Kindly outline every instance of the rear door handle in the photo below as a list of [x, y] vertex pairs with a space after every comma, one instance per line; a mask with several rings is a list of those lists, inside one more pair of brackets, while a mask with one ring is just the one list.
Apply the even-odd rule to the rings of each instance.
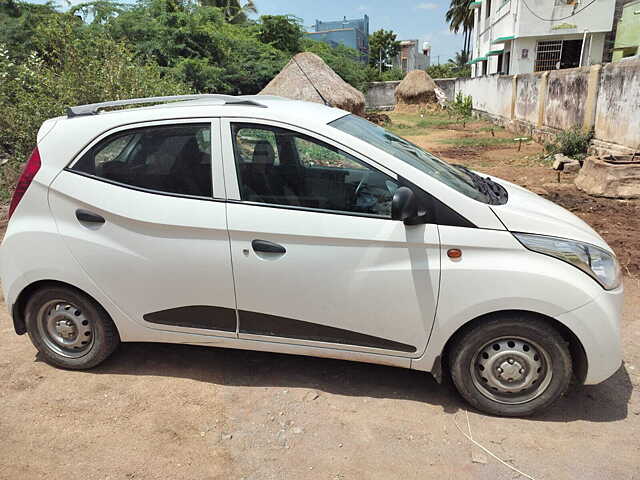
[[75, 213], [77, 219], [81, 222], [86, 223], [90, 223], [101, 224], [105, 223], [105, 219], [102, 216], [87, 210], [81, 209], [77, 209]]
[[256, 239], [252, 241], [252, 246], [253, 250], [257, 252], [272, 253], [282, 254], [286, 253], [286, 249], [283, 246], [273, 242], [262, 240]]

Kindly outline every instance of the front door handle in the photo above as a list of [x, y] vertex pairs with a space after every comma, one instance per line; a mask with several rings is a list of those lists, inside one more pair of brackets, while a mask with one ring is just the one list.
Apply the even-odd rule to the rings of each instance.
[[80, 222], [87, 223], [101, 224], [105, 223], [105, 218], [97, 214], [87, 210], [81, 209], [77, 209], [75, 213], [77, 218]]
[[262, 240], [256, 239], [252, 241], [252, 247], [255, 252], [274, 253], [278, 254], [282, 254], [286, 253], [286, 249], [283, 246], [273, 242]]

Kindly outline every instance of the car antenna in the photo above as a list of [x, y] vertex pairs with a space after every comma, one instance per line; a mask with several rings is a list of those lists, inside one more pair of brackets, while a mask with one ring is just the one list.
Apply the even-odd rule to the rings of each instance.
[[296, 64], [304, 75], [315, 90], [318, 94], [326, 106], [330, 107], [334, 106], [328, 101], [325, 98], [320, 92], [313, 82], [307, 74], [302, 68], [294, 56], [292, 59]]

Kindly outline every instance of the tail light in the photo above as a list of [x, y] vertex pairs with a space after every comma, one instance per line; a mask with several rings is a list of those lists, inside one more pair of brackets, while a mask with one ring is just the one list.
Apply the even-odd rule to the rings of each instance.
[[18, 181], [14, 192], [11, 201], [8, 214], [8, 218], [10, 218], [18, 205], [41, 166], [41, 161], [39, 152], [37, 146], [33, 151]]

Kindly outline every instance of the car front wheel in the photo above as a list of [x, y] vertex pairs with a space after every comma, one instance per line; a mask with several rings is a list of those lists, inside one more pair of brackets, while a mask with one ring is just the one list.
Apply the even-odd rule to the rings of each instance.
[[504, 416], [526, 416], [549, 406], [567, 391], [572, 373], [572, 363], [567, 343], [553, 327], [543, 320], [524, 314], [490, 318], [464, 332], [455, 342], [450, 350], [449, 362], [452, 379], [458, 391], [471, 405], [487, 413]]
[[43, 288], [33, 294], [26, 306], [25, 317], [28, 334], [32, 342], [41, 354], [46, 362], [55, 366], [70, 369], [89, 369], [104, 361], [116, 348], [120, 341], [116, 327], [107, 313], [89, 297], [74, 289], [63, 287]]

